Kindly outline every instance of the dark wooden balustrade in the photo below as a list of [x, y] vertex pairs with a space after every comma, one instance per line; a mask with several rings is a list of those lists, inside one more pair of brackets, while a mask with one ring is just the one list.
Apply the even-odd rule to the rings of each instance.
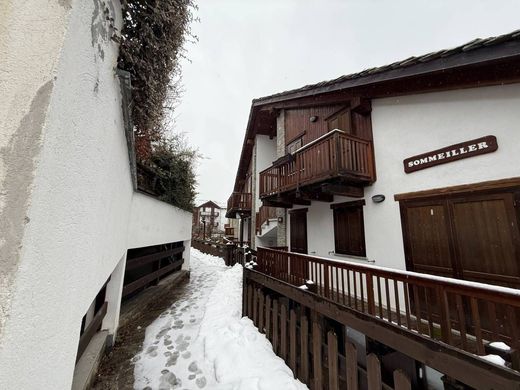
[[375, 179], [375, 171], [373, 161], [373, 151], [372, 142], [345, 133], [339, 130], [335, 130], [297, 150], [291, 160], [281, 164], [270, 167], [260, 173], [260, 197], [264, 198], [279, 193], [292, 190], [300, 187], [337, 177], [343, 177], [356, 184], [362, 183], [367, 184], [372, 183]]
[[234, 218], [232, 214], [237, 212], [242, 213], [250, 213], [252, 206], [252, 194], [250, 193], [233, 192], [228, 200], [227, 208], [227, 212], [226, 216], [228, 217]]
[[256, 228], [257, 234], [261, 233], [261, 227], [264, 223], [269, 221], [269, 219], [273, 219], [276, 218], [276, 208], [274, 207], [261, 206], [258, 213], [257, 212]]
[[339, 261], [264, 248], [258, 248], [255, 270], [261, 273], [295, 286], [307, 285], [310, 291], [323, 298], [379, 319], [412, 333], [419, 334], [474, 354], [484, 355], [486, 343], [492, 341], [503, 341], [518, 351], [520, 347], [520, 294], [517, 290], [478, 283], [378, 267], [343, 261]]

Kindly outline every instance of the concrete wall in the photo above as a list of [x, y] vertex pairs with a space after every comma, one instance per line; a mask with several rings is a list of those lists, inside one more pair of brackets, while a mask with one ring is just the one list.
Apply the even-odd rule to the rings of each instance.
[[70, 389], [82, 318], [102, 285], [112, 275], [107, 291], [109, 310], [102, 327], [114, 334], [116, 329], [127, 248], [181, 240], [190, 246], [190, 214], [141, 194], [134, 194], [130, 172], [127, 146], [123, 125], [120, 90], [115, 71], [118, 47], [110, 38], [112, 32], [104, 12], [115, 18], [119, 28], [121, 19], [118, 1], [77, 1], [57, 0], [46, 2], [28, 0], [3, 2], [0, 18], [1, 52], [7, 54], [0, 77], [9, 77], [0, 84], [0, 117], [2, 121], [0, 177], [1, 182], [0, 201], [1, 254], [0, 305], [0, 389]]
[[[375, 261], [376, 265], [405, 269], [404, 252], [399, 205], [393, 198], [395, 194], [520, 176], [520, 154], [518, 150], [520, 137], [520, 84], [512, 85], [487, 87], [373, 100], [372, 118], [377, 176], [377, 182], [365, 189], [364, 219], [367, 254], [367, 259], [349, 258], [355, 261]], [[499, 147], [496, 152], [457, 161], [408, 174], [404, 173], [403, 160], [414, 155], [486, 135], [496, 135]], [[328, 203], [312, 201], [307, 214], [309, 253], [336, 259], [348, 258], [328, 253], [334, 250], [334, 244], [332, 211]], [[376, 194], [386, 195], [386, 200], [379, 204], [372, 203], [371, 197]], [[347, 198], [335, 196], [334, 202], [347, 201]], [[287, 239], [291, 236], [288, 228]]]

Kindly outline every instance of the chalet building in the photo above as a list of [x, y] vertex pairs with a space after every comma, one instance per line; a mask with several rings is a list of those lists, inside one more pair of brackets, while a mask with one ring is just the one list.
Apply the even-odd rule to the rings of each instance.
[[226, 213], [226, 209], [221, 207], [216, 203], [210, 200], [194, 208], [193, 212], [192, 229], [193, 233], [200, 237], [211, 237], [213, 233], [224, 232], [227, 222]]
[[128, 73], [116, 71], [119, 46], [111, 37], [115, 26], [120, 32], [122, 23], [121, 5], [118, 0], [78, 2], [7, 1], [2, 3], [3, 26], [0, 38], [2, 48], [0, 80], [0, 120], [1, 124], [0, 154], [0, 389], [88, 389], [105, 345], [111, 346], [116, 340], [124, 306], [122, 302], [171, 273], [179, 271], [173, 278], [188, 273], [191, 235], [191, 213], [159, 200], [139, 184], [133, 144], [133, 128], [127, 119], [131, 100]]
[[503, 36], [476, 40], [452, 49], [446, 49], [296, 89], [253, 100], [233, 192], [229, 199], [228, 216], [240, 219], [240, 240], [251, 242], [252, 247], [288, 247], [289, 251], [319, 256], [340, 261], [344, 260], [504, 286], [520, 288], [520, 148], [520, 30]]

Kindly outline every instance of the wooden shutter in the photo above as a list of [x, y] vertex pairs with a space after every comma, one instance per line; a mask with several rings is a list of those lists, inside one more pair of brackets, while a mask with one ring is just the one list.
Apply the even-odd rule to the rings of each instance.
[[364, 229], [363, 210], [364, 201], [356, 201], [339, 204], [330, 205], [333, 210], [334, 228], [335, 252], [341, 254], [360, 256], [366, 256]]

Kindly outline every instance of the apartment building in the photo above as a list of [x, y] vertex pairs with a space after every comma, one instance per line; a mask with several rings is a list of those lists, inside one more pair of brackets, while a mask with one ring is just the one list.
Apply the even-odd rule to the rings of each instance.
[[350, 261], [518, 288], [520, 284], [520, 233], [519, 229], [520, 173], [520, 66], [520, 30], [503, 36], [475, 40], [460, 46], [398, 61], [394, 63], [253, 100], [245, 135], [233, 192], [229, 199], [228, 216], [240, 219], [240, 238], [255, 247], [288, 247], [289, 251], [308, 254], [343, 261]]

